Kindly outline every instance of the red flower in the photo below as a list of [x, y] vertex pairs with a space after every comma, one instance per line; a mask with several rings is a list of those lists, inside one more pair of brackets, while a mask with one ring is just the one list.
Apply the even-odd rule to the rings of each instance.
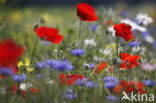
[[[128, 82], [123, 80], [123, 81], [120, 82], [118, 86], [115, 87], [115, 91], [117, 94], [120, 90], [121, 92], [121, 89], [128, 93], [135, 92], [139, 93], [140, 94], [144, 94], [146, 92], [144, 84], [139, 81], [132, 81], [128, 83]], [[135, 89], [136, 86], [136, 91]]]
[[17, 60], [21, 57], [24, 52], [24, 50], [22, 46], [17, 45], [14, 41], [10, 39], [7, 39], [3, 41], [0, 43], [0, 67], [4, 66], [9, 67], [15, 67], [17, 63]]
[[[99, 74], [102, 70], [103, 72], [103, 68], [104, 70], [107, 64], [106, 62], [102, 62], [104, 63], [100, 63], [99, 66], [98, 65], [99, 64], [95, 65], [94, 69], [95, 67], [95, 70], [96, 68], [95, 73]], [[99, 67], [97, 69], [97, 65]]]
[[141, 64], [137, 62], [140, 58], [140, 56], [136, 55], [131, 55], [127, 53], [120, 53], [122, 60], [122, 64], [120, 64], [120, 67], [124, 69], [129, 69], [135, 67], [139, 64]]
[[59, 44], [63, 39], [63, 36], [61, 35], [59, 35], [59, 33], [57, 29], [50, 27], [52, 28], [44, 27], [46, 26], [42, 26], [36, 29], [35, 30], [36, 34], [42, 39], [49, 41], [55, 44]]
[[89, 21], [87, 22], [97, 21], [98, 20], [98, 16], [97, 18], [94, 8], [90, 5], [85, 3], [80, 3], [82, 4], [78, 4], [77, 7], [77, 14], [82, 21]]
[[84, 78], [84, 76], [83, 75], [75, 74], [67, 75], [67, 76], [64, 74], [60, 74], [59, 77], [62, 84], [73, 85], [77, 82], [75, 81], [79, 79], [83, 80]]
[[133, 34], [131, 30], [131, 26], [129, 25], [124, 24], [126, 23], [120, 23], [122, 24], [118, 24], [114, 25], [114, 30], [116, 31], [115, 35], [118, 36], [119, 36], [125, 39], [125, 41], [129, 41], [129, 40], [133, 39], [132, 41], [134, 41], [134, 39], [133, 38]]

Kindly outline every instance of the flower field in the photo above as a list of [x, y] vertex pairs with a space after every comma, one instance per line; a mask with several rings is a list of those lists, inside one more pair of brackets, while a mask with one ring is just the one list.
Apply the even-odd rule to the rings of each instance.
[[156, 16], [154, 4], [150, 6], [140, 5], [141, 6], [131, 8], [127, 6], [127, 10], [122, 9], [121, 7], [109, 8], [95, 6], [85, 3], [81, 3], [71, 7], [50, 7], [41, 8], [37, 7], [15, 8], [10, 8], [0, 7], [0, 103], [138, 103], [155, 103], [156, 99], [156, 53]]

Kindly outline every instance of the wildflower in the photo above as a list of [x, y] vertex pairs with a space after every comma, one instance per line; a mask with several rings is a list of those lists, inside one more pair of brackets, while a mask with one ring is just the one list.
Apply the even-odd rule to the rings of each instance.
[[141, 68], [144, 70], [147, 70], [152, 71], [156, 69], [156, 65], [151, 64], [147, 63], [143, 63], [145, 64], [141, 64]]
[[63, 39], [63, 36], [61, 35], [59, 35], [59, 33], [57, 29], [50, 27], [52, 28], [44, 27], [46, 26], [42, 26], [36, 29], [35, 30], [36, 34], [42, 39], [49, 41], [55, 44], [59, 44]]
[[105, 85], [104, 83], [104, 87], [108, 88], [112, 88], [111, 89], [117, 86], [119, 82], [118, 81], [115, 77], [105, 77], [104, 79]]
[[131, 55], [127, 53], [120, 53], [122, 60], [122, 64], [120, 64], [120, 67], [123, 69], [129, 69], [135, 67], [139, 64], [141, 64], [137, 62], [140, 58], [140, 56], [136, 55]]
[[126, 23], [122, 23], [120, 24], [116, 24], [114, 27], [115, 32], [116, 31], [115, 35], [118, 36], [122, 37], [122, 39], [123, 37], [125, 41], [129, 41], [129, 40], [133, 39], [132, 41], [134, 41], [132, 30], [131, 32], [131, 28], [133, 28], [129, 25], [124, 24]]
[[15, 75], [13, 75], [13, 80], [16, 82], [21, 82], [25, 80], [26, 80], [27, 77], [26, 74], [19, 75], [17, 74]]
[[[123, 80], [123, 81], [120, 82], [118, 86], [116, 86], [114, 90], [115, 90], [116, 93], [118, 93], [121, 89], [128, 93], [131, 93], [132, 91], [135, 92], [135, 89], [136, 89], [137, 93], [142, 94], [144, 94], [146, 92], [144, 84], [139, 81], [134, 81], [128, 82]], [[135, 88], [133, 87], [137, 87]]]
[[95, 88], [99, 87], [99, 84], [95, 82], [91, 81], [87, 81], [89, 82], [86, 82], [86, 86], [89, 88], [91, 88], [95, 87]]
[[64, 71], [64, 70], [68, 71], [72, 71], [73, 69], [73, 65], [68, 61], [70, 60], [53, 60], [50, 65], [55, 69], [57, 70]]
[[4, 76], [7, 75], [12, 75], [13, 74], [13, 70], [10, 68], [5, 67], [1, 67], [0, 70], [0, 74]]
[[96, 41], [95, 43], [94, 39], [85, 39], [84, 42], [85, 46], [96, 46]]
[[33, 72], [34, 69], [31, 67], [27, 67], [27, 71], [29, 72]]
[[154, 84], [154, 82], [150, 80], [143, 80], [144, 85], [150, 87], [152, 87]]
[[[98, 65], [97, 63], [94, 68], [95, 70], [96, 68], [95, 73], [99, 74], [101, 71], [102, 71], [108, 67], [107, 63], [105, 62], [101, 63]], [[98, 66], [98, 67], [97, 68], [97, 66]]]
[[89, 21], [87, 22], [97, 21], [98, 20], [98, 16], [97, 18], [94, 8], [90, 5], [85, 3], [80, 3], [82, 4], [78, 4], [77, 7], [77, 16], [79, 16], [79, 18], [83, 21]]
[[83, 80], [84, 78], [84, 76], [83, 75], [75, 74], [68, 75], [62, 74], [60, 74], [59, 77], [62, 84], [73, 85], [75, 84], [78, 79], [79, 79]]
[[18, 66], [19, 67], [23, 66], [24, 65], [22, 61], [19, 61]]
[[9, 67], [15, 67], [17, 63], [17, 60], [21, 57], [24, 52], [24, 50], [22, 46], [17, 45], [14, 41], [10, 39], [5, 39], [7, 40], [2, 40], [4, 41], [0, 42], [0, 67], [4, 66]]
[[46, 66], [47, 65], [43, 62], [38, 62], [36, 65], [37, 70], [38, 69], [45, 68]]
[[137, 15], [136, 18], [137, 19], [139, 23], [141, 23], [146, 26], [149, 24], [153, 23], [153, 19], [152, 18], [147, 15], [149, 14], [145, 14], [141, 13]]
[[112, 95], [108, 95], [107, 97], [106, 95], [106, 99], [109, 101], [119, 101], [120, 99], [116, 96]]
[[85, 64], [85, 66], [87, 66], [91, 69], [93, 69], [95, 65], [94, 63], [88, 63], [90, 64]]
[[30, 66], [30, 60], [27, 58], [25, 58], [25, 66]]
[[73, 49], [72, 51], [72, 55], [79, 56], [81, 56], [85, 54], [85, 50], [83, 49]]
[[137, 41], [133, 41], [133, 42], [128, 43], [128, 46], [132, 47], [137, 46], [139, 46], [139, 43]]
[[95, 32], [97, 28], [97, 24], [92, 24], [91, 27], [92, 32]]

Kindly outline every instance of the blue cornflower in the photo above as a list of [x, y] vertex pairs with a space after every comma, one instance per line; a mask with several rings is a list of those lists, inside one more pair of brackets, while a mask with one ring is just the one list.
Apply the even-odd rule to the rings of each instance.
[[112, 88], [111, 89], [118, 85], [119, 82], [118, 81], [115, 77], [105, 77], [104, 79], [105, 85], [104, 83], [104, 87], [108, 88]]
[[82, 86], [85, 81], [87, 81], [87, 78], [83, 78], [85, 79], [77, 79], [76, 84], [80, 86]]
[[154, 85], [154, 82], [150, 80], [143, 80], [144, 85], [150, 87]]
[[91, 24], [91, 28], [92, 32], [95, 32], [97, 28], [97, 24]]
[[127, 11], [123, 11], [121, 14], [121, 15], [123, 18], [127, 18], [128, 16], [128, 12]]
[[139, 43], [137, 41], [133, 41], [133, 42], [128, 43], [128, 46], [132, 47], [137, 46], [139, 46]]
[[93, 82], [92, 81], [88, 81], [86, 84], [87, 87], [92, 88], [93, 86]]
[[73, 98], [72, 94], [68, 94], [66, 97], [70, 100], [74, 99]]
[[120, 100], [117, 96], [109, 95], [105, 97], [107, 98], [106, 99], [109, 101], [119, 101]]
[[47, 65], [43, 62], [38, 62], [36, 65], [37, 70], [38, 69], [45, 68], [46, 66]]
[[95, 63], [89, 63], [90, 68], [93, 69], [95, 65]]
[[19, 75], [17, 74], [18, 75], [13, 75], [13, 80], [16, 82], [21, 82], [25, 80], [26, 80], [27, 77], [26, 74]]
[[92, 81], [88, 81], [86, 84], [87, 87], [91, 88], [95, 87], [95, 88], [99, 87], [99, 84]]
[[81, 56], [85, 54], [85, 50], [83, 49], [73, 49], [72, 51], [72, 55], [79, 56]]
[[12, 69], [10, 68], [5, 67], [1, 67], [0, 70], [1, 70], [1, 74], [4, 75], [12, 75], [13, 73]]
[[72, 71], [73, 69], [73, 65], [68, 61], [70, 60], [53, 60], [52, 64], [51, 64], [54, 69], [64, 71], [64, 70], [68, 71]]
[[68, 94], [72, 94], [73, 92], [72, 88], [71, 90], [70, 88], [68, 91]]

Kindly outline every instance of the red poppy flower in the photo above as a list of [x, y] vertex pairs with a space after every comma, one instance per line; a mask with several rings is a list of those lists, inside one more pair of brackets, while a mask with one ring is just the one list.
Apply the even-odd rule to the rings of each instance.
[[[96, 68], [95, 73], [99, 74], [102, 70], [103, 72], [103, 68], [104, 70], [107, 64], [108, 63], [105, 62], [101, 63], [100, 62], [99, 67], [98, 64], [94, 66], [95, 70]], [[96, 67], [98, 66], [98, 68]]]
[[17, 45], [14, 41], [10, 39], [7, 39], [3, 41], [0, 43], [0, 68], [1, 66], [10, 67], [15, 67], [17, 63], [17, 60], [21, 57], [24, 52], [24, 50], [22, 46]]
[[133, 38], [133, 34], [131, 30], [132, 27], [129, 25], [124, 24], [126, 23], [120, 23], [122, 24], [118, 24], [114, 25], [114, 30], [116, 31], [115, 35], [118, 36], [122, 37], [122, 39], [123, 37], [125, 41], [129, 41], [129, 40], [133, 39], [131, 42], [135, 40]]
[[136, 55], [131, 55], [127, 53], [120, 53], [122, 60], [122, 64], [120, 64], [120, 67], [124, 69], [129, 69], [135, 67], [139, 64], [141, 64], [137, 62], [140, 58], [140, 56]]
[[82, 21], [89, 21], [87, 22], [97, 21], [98, 20], [98, 16], [97, 18], [94, 8], [90, 5], [85, 3], [80, 3], [82, 4], [78, 4], [77, 7], [77, 14]]
[[63, 39], [63, 36], [61, 35], [59, 35], [59, 31], [57, 29], [50, 27], [52, 28], [44, 27], [46, 26], [42, 26], [36, 29], [35, 30], [36, 33], [41, 39], [49, 41], [55, 44], [59, 44]]
[[[144, 94], [146, 92], [144, 84], [139, 81], [132, 81], [128, 83], [128, 82], [123, 80], [123, 81], [120, 82], [118, 86], [115, 87], [114, 91], [117, 93], [122, 90], [123, 90], [128, 93], [135, 92], [139, 93], [140, 94]], [[136, 91], [135, 89], [136, 86]]]
[[84, 76], [83, 75], [75, 74], [67, 75], [67, 76], [64, 74], [60, 74], [59, 77], [62, 84], [73, 85], [77, 82], [75, 81], [79, 79], [83, 80], [84, 78]]

